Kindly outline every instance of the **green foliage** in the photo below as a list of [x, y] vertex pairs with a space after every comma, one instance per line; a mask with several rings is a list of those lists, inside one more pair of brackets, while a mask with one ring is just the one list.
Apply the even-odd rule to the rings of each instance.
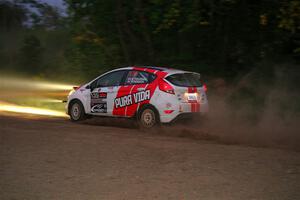
[[[157, 0], [143, 1], [139, 0], [131, 1], [118, 0], [110, 1], [82, 1], [68, 0], [70, 19], [74, 40], [74, 46], [77, 50], [76, 57], [79, 53], [84, 55], [81, 64], [93, 68], [106, 69], [114, 66], [140, 64], [145, 65], [153, 65], [180, 66], [184, 68], [192, 65], [194, 70], [210, 74], [216, 74], [229, 77], [252, 70], [256, 62], [279, 55], [287, 54], [291, 51], [298, 52], [297, 49], [286, 45], [290, 37], [282, 28], [296, 23], [298, 0], [283, 3], [268, 0], [258, 1], [249, 1], [227, 0], [219, 1], [197, 0], [169, 0], [165, 1]], [[288, 25], [283, 25], [285, 21], [289, 21]], [[289, 14], [289, 10], [293, 10], [293, 14]], [[78, 64], [81, 59], [77, 59]], [[98, 58], [98, 62], [93, 61]], [[210, 66], [209, 68], [201, 66]]]
[[290, 35], [291, 41], [291, 47], [295, 57], [299, 59], [300, 59], [300, 0], [293, 0], [285, 2], [284, 2], [280, 10], [279, 21], [278, 27], [290, 32], [291, 36]]
[[21, 28], [24, 22], [27, 19], [26, 14], [26, 9], [23, 7], [13, 2], [4, 0], [0, 2], [0, 30], [1, 32], [14, 31]]
[[19, 66], [22, 71], [26, 71], [30, 73], [35, 73], [35, 74], [40, 72], [40, 70], [43, 52], [43, 48], [42, 48], [40, 40], [35, 36], [34, 35], [30, 35], [25, 37], [21, 48], [20, 51], [20, 61]]
[[[41, 76], [56, 76], [52, 74], [68, 74], [79, 79], [87, 79], [95, 76], [99, 73], [118, 66], [135, 65], [152, 65], [183, 68], [189, 70], [197, 71], [210, 76], [221, 76], [230, 79], [239, 75], [247, 73], [257, 67], [256, 63], [276, 58], [294, 57], [290, 62], [299, 62], [300, 37], [299, 32], [299, 0], [272, 1], [268, 0], [257, 1], [227, 0], [214, 1], [206, 0], [105, 0], [100, 1], [80, 0], [65, 0], [68, 10], [68, 16], [63, 17], [59, 10], [39, 1], [33, 0], [23, 0], [21, 1], [6, 1], [0, 3], [0, 58], [4, 67], [13, 69], [20, 65], [27, 65], [17, 69], [33, 73], [37, 73]], [[27, 39], [30, 35], [35, 38]]]
[[300, 1], [298, 0], [294, 0], [286, 2], [280, 10], [280, 12], [279, 19], [280, 17], [279, 26], [281, 28], [283, 28], [292, 32], [293, 33], [299, 31], [300, 27]]

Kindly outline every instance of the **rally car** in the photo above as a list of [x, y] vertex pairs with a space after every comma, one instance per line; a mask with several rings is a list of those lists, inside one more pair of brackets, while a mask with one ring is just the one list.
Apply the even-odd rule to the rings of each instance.
[[66, 110], [71, 120], [77, 122], [85, 119], [89, 116], [120, 117], [133, 118], [137, 119], [139, 126], [146, 128], [151, 128], [161, 123], [168, 123], [173, 121], [179, 117], [192, 114], [208, 112], [208, 103], [206, 93], [207, 88], [200, 80], [200, 74], [193, 72], [184, 71], [175, 69], [158, 67], [140, 67], [134, 66], [132, 67], [119, 68], [103, 74], [91, 81], [79, 87], [75, 87], [69, 94], [66, 106]]

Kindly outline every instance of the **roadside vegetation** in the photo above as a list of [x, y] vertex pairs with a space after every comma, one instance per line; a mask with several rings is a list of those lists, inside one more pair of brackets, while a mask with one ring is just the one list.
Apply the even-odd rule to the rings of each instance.
[[87, 0], [78, 1], [72, 0], [65, 0], [65, 8], [56, 8], [39, 1], [31, 0], [12, 1], [4, 0], [0, 2], [0, 70], [2, 74], [7, 74], [31, 77], [35, 80], [48, 80], [73, 83], [78, 84], [94, 77], [103, 72], [116, 67], [132, 65], [150, 65], [171, 67], [200, 72], [208, 85], [211, 98], [218, 98], [232, 106], [231, 116], [244, 117], [251, 123], [256, 123], [270, 104], [276, 105], [275, 114], [284, 118], [291, 115], [299, 117], [300, 109], [299, 87], [300, 71], [300, 0], [273, 1], [265, 0], [260, 1], [224, 0], [219, 1], [197, 0], [150, 0], [146, 1], [136, 0], [132, 1], [116, 0], [91, 1]]

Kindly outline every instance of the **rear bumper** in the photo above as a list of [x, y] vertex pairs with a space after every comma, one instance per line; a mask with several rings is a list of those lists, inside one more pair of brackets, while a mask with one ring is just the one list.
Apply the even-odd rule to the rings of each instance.
[[177, 122], [177, 121], [186, 120], [186, 119], [189, 120], [194, 118], [198, 118], [206, 114], [204, 113], [199, 112], [197, 113], [182, 113], [176, 116], [170, 123]]
[[[174, 112], [170, 114], [160, 113], [160, 119], [161, 123], [168, 123], [176, 121], [180, 119], [189, 118], [191, 118], [197, 116], [202, 115], [208, 112], [209, 110], [208, 104], [207, 102], [203, 104], [200, 104], [200, 110], [197, 112], [192, 112], [190, 109], [191, 105], [186, 103], [187, 104], [180, 104], [178, 110], [174, 110]], [[188, 110], [184, 109], [180, 109], [184, 106], [189, 107], [189, 109]]]

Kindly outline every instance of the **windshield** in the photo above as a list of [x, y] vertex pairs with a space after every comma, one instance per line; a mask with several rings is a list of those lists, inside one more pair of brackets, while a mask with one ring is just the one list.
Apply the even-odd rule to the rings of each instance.
[[195, 73], [182, 73], [180, 74], [174, 74], [167, 77], [166, 76], [166, 80], [173, 84], [177, 86], [186, 87], [202, 87], [202, 84], [200, 80], [200, 75]]

